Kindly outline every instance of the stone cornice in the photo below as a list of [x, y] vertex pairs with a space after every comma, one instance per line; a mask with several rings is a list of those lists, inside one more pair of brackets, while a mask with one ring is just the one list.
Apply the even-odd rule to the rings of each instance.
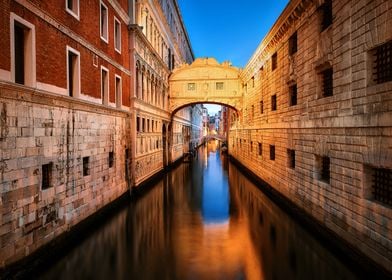
[[246, 80], [255, 75], [254, 71], [257, 71], [264, 65], [266, 60], [269, 59], [268, 50], [274, 49], [280, 43], [282, 38], [286, 35], [287, 31], [297, 22], [304, 13], [310, 4], [311, 5], [315, 0], [291, 0], [288, 4], [275, 23], [268, 33], [261, 42], [243, 70], [241, 76]]

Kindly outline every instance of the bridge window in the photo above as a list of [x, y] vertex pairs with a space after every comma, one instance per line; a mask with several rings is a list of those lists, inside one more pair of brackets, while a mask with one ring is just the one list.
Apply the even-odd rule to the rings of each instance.
[[277, 98], [276, 94], [274, 95], [272, 95], [271, 98], [271, 111], [276, 111], [277, 109]]
[[271, 60], [272, 60], [271, 67], [272, 71], [274, 71], [277, 67], [277, 52], [276, 52], [272, 55]]
[[297, 85], [295, 84], [289, 87], [289, 106], [292, 106], [297, 105]]
[[392, 41], [391, 41], [379, 46], [372, 51], [373, 61], [372, 69], [373, 73], [373, 79], [376, 83], [380, 84], [388, 81], [392, 81]]
[[264, 109], [263, 108], [263, 101], [260, 101], [260, 114], [263, 114]]
[[295, 150], [289, 149], [287, 149], [288, 157], [288, 167], [292, 169], [295, 169]]
[[275, 158], [275, 145], [270, 145], [270, 160], [273, 160], [274, 162]]
[[294, 32], [292, 36], [289, 39], [289, 55], [292, 55], [296, 53], [297, 51], [297, 32]]
[[259, 142], [258, 145], [258, 155], [261, 156], [262, 156], [262, 143]]
[[216, 90], [223, 90], [224, 88], [224, 83], [222, 82], [216, 82]]
[[195, 91], [196, 89], [196, 84], [194, 83], [188, 83], [188, 91]]
[[328, 97], [333, 95], [333, 72], [332, 68], [329, 68], [321, 72], [322, 91], [322, 97]]

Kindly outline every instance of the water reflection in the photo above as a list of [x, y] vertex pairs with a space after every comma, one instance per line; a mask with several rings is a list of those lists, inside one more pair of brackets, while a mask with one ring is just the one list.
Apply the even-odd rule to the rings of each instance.
[[221, 161], [219, 151], [213, 142], [201, 150], [193, 163], [181, 165], [170, 173], [145, 195], [115, 216], [42, 276], [43, 279], [316, 279], [353, 279], [351, 272], [313, 238], [267, 198], [230, 163], [226, 160]]

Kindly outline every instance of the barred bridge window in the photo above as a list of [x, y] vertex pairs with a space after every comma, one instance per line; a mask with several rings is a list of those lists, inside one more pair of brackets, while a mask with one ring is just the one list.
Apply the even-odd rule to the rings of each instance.
[[374, 197], [375, 200], [386, 204], [390, 206], [392, 206], [392, 171], [391, 169], [379, 168], [374, 168], [373, 171], [372, 185], [372, 189]]
[[373, 53], [373, 78], [376, 83], [383, 83], [388, 81], [392, 81], [392, 41], [390, 41], [376, 48]]

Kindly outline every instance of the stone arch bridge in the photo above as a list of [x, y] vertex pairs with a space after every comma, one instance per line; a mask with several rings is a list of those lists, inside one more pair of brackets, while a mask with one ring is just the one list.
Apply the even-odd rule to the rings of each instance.
[[243, 101], [242, 88], [242, 84], [240, 76], [240, 72], [238, 68], [231, 66], [229, 62], [224, 62], [220, 64], [213, 58], [197, 58], [191, 65], [185, 64], [174, 70], [169, 79], [170, 89], [170, 110], [173, 116], [179, 110], [190, 105], [201, 103], [221, 104], [232, 108], [241, 112]]

